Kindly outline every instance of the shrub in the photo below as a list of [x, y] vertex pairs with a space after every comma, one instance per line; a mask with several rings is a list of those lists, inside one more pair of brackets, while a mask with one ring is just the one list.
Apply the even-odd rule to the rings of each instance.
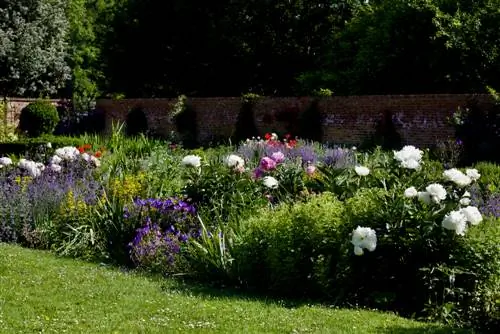
[[234, 254], [235, 268], [240, 279], [247, 285], [270, 290], [279, 294], [294, 295], [317, 294], [321, 291], [327, 291], [330, 287], [330, 270], [337, 258], [338, 240], [337, 231], [343, 221], [344, 207], [332, 194], [326, 193], [321, 195], [314, 196], [305, 202], [292, 204], [283, 204], [275, 210], [270, 209], [261, 211], [246, 221], [242, 222], [242, 233], [238, 244], [234, 246]]
[[45, 134], [52, 134], [56, 127], [59, 121], [59, 116], [56, 107], [47, 101], [40, 100], [29, 104], [29, 105], [22, 109], [21, 113], [19, 126], [20, 130], [24, 132], [31, 137], [36, 137]]

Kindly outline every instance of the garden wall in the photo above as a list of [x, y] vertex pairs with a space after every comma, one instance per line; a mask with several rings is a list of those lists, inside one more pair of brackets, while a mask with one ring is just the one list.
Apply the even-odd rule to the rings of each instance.
[[[19, 122], [19, 118], [20, 116], [21, 110], [25, 107], [30, 103], [35, 101], [38, 99], [26, 98], [7, 98], [7, 111], [5, 115], [6, 117], [7, 124], [17, 126]], [[59, 104], [60, 100], [50, 100], [52, 104], [57, 105]], [[0, 103], [3, 103], [3, 97], [0, 97]]]
[[[327, 142], [357, 145], [370, 138], [379, 122], [384, 119], [384, 115], [388, 115], [405, 144], [412, 144], [420, 146], [432, 146], [436, 141], [451, 138], [454, 133], [453, 127], [448, 123], [448, 119], [457, 108], [474, 99], [484, 106], [494, 102], [489, 95], [441, 95], [407, 95], [328, 97], [318, 99], [318, 107], [322, 121], [322, 141]], [[197, 112], [198, 140], [202, 142], [214, 139], [227, 138], [233, 135], [242, 105], [241, 98], [229, 97], [217, 98], [188, 98], [188, 104]], [[310, 97], [266, 97], [258, 100], [253, 107], [255, 127], [261, 135], [269, 130], [280, 133], [293, 132], [300, 127], [300, 115], [305, 112], [314, 100]], [[126, 121], [128, 111], [139, 107], [144, 113], [148, 121], [148, 127], [152, 133], [167, 136], [175, 127], [169, 120], [169, 113], [177, 99], [125, 99], [121, 100], [99, 100], [96, 107], [104, 113], [107, 131], [111, 130], [112, 121]]]

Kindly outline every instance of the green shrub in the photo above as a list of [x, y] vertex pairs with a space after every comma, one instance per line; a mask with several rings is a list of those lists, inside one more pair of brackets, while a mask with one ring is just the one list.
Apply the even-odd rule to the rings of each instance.
[[481, 175], [480, 179], [477, 181], [480, 186], [482, 191], [486, 193], [500, 193], [500, 165], [493, 163], [483, 162], [479, 162], [474, 167], [478, 170]]
[[48, 135], [35, 138], [23, 138], [15, 142], [4, 143], [0, 143], [0, 156], [17, 155], [33, 158], [40, 154], [40, 151], [47, 151], [47, 143], [51, 143], [52, 149], [55, 149], [66, 146], [74, 146], [76, 147], [85, 144], [84, 140], [77, 137], [68, 137]]
[[21, 113], [19, 126], [20, 130], [24, 132], [31, 137], [37, 137], [44, 134], [52, 134], [59, 121], [58, 113], [56, 107], [47, 101], [40, 100], [29, 104], [29, 105], [22, 109]]
[[500, 327], [500, 219], [491, 218], [483, 222], [467, 234], [451, 252], [452, 259], [448, 265], [444, 265], [438, 272], [442, 277], [442, 281], [448, 282], [442, 291], [443, 306], [432, 309], [433, 320], [440, 320], [456, 325], [473, 327], [488, 332], [493, 332]]
[[337, 231], [343, 221], [344, 209], [343, 204], [331, 194], [325, 193], [321, 195], [314, 196], [305, 202], [292, 204], [283, 204], [275, 210], [264, 210], [241, 224], [243, 231], [239, 240], [239, 244], [235, 246], [233, 256], [236, 268], [241, 281], [248, 285], [263, 289], [269, 289], [276, 293], [290, 295], [299, 295], [306, 294], [311, 295], [330, 290], [330, 271], [337, 259], [338, 239]]

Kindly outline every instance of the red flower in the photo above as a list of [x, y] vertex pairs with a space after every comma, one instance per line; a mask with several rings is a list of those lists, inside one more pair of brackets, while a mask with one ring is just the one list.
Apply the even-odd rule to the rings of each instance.
[[289, 140], [288, 139], [292, 136], [289, 134], [285, 134], [284, 138], [285, 136], [285, 139]]
[[84, 144], [86, 145], [83, 145], [83, 149], [86, 150], [88, 150], [92, 148], [92, 145], [88, 144]]
[[298, 142], [294, 139], [293, 139], [289, 141], [288, 144], [289, 147], [295, 147], [297, 143]]
[[78, 150], [81, 154], [85, 152], [85, 150], [83, 146], [80, 146], [76, 148], [78, 149]]
[[101, 151], [96, 151], [98, 152], [95, 152], [94, 156], [97, 158], [100, 158], [102, 155]]
[[264, 137], [266, 140], [270, 140], [272, 137], [273, 136], [269, 133], [266, 133]]

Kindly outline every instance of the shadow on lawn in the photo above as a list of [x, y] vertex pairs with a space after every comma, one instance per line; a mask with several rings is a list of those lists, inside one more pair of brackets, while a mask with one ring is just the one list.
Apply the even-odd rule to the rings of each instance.
[[[312, 305], [332, 307], [326, 303], [321, 303], [321, 301], [311, 299], [285, 298], [270, 294], [266, 294], [262, 291], [252, 290], [240, 288], [211, 285], [202, 283], [188, 279], [162, 279], [161, 283], [161, 287], [163, 291], [173, 292], [205, 298], [214, 298], [226, 300], [235, 299], [261, 302], [271, 305], [276, 305], [286, 308], [295, 308], [306, 305]], [[377, 329], [377, 333], [410, 334], [420, 334], [424, 333], [435, 334], [472, 334], [476, 332], [463, 329], [456, 329], [449, 327], [442, 327], [429, 323], [423, 327], [415, 328], [400, 327], [399, 325], [386, 325], [386, 327]]]
[[438, 327], [432, 324], [428, 324], [427, 326], [418, 328], [413, 328], [401, 327], [397, 325], [393, 326], [390, 326], [382, 328], [377, 328], [377, 333], [386, 334], [384, 333], [391, 334], [450, 334], [474, 334], [475, 332], [471, 330], [459, 329], [454, 329], [450, 327]]

